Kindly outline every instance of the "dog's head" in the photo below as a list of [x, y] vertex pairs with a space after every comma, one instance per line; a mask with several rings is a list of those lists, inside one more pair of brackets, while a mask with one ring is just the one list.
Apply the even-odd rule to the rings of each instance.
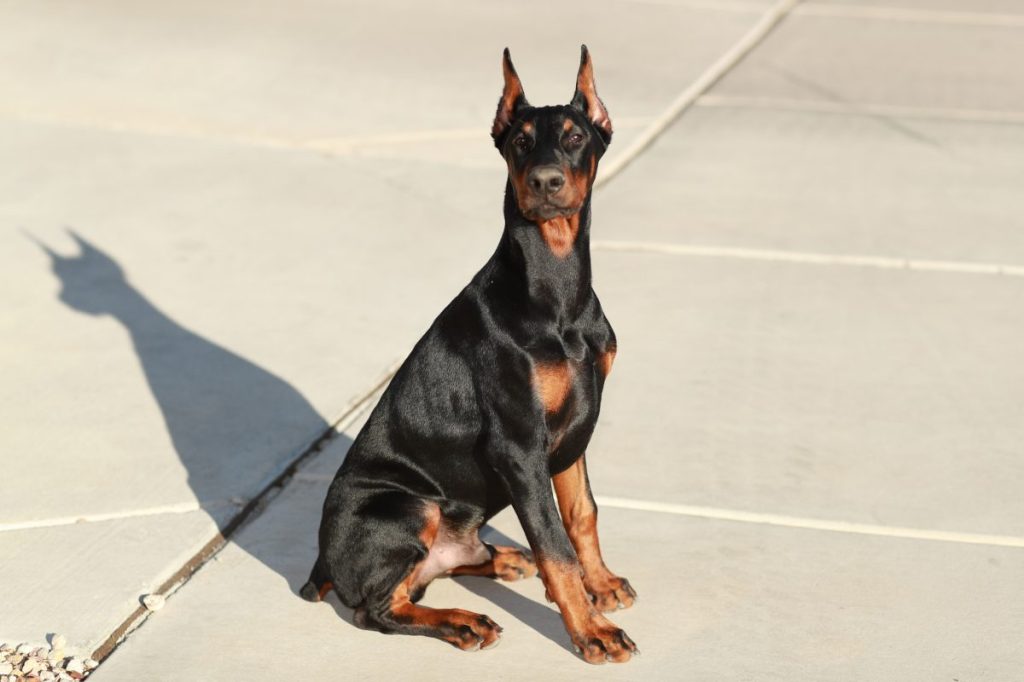
[[583, 205], [592, 187], [599, 161], [611, 139], [612, 125], [606, 109], [597, 94], [590, 55], [585, 44], [581, 50], [581, 58], [574, 95], [569, 105], [534, 107], [529, 104], [506, 47], [503, 59], [504, 87], [497, 109], [492, 129], [494, 142], [506, 161], [517, 204], [523, 215], [530, 220], [541, 221], [577, 213]]

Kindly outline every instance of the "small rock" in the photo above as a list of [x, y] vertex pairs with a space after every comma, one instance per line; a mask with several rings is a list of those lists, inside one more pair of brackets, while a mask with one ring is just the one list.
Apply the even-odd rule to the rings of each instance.
[[0, 675], [5, 675], [9, 674], [13, 671], [13, 667], [11, 663], [5, 661], [0, 663]]
[[166, 600], [162, 595], [156, 594], [150, 594], [143, 597], [142, 602], [146, 609], [153, 612], [157, 611], [163, 607]]
[[34, 658], [27, 658], [22, 664], [20, 669], [24, 675], [28, 675], [34, 672], [39, 669], [39, 662]]
[[18, 646], [16, 650], [16, 653], [24, 655], [27, 655], [31, 653], [34, 647], [31, 644], [25, 643]]
[[92, 670], [99, 666], [99, 662], [92, 658], [88, 658], [84, 660], [84, 665], [87, 670]]
[[66, 647], [67, 643], [66, 637], [60, 634], [53, 634], [50, 640], [50, 644], [52, 649], [63, 649]]
[[69, 673], [84, 673], [85, 669], [84, 662], [80, 659], [76, 658], [72, 658], [67, 661], [64, 669]]
[[55, 674], [51, 671], [47, 671], [40, 672], [39, 678], [41, 682], [55, 682], [57, 678]]

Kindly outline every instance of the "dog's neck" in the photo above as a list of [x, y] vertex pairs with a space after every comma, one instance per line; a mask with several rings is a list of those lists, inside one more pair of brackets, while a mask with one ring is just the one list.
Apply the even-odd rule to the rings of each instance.
[[507, 182], [504, 207], [505, 229], [496, 256], [511, 281], [512, 289], [522, 294], [529, 302], [531, 308], [561, 319], [575, 319], [592, 295], [589, 238], [591, 210], [589, 194], [576, 215], [539, 222], [528, 219], [520, 211], [511, 182]]

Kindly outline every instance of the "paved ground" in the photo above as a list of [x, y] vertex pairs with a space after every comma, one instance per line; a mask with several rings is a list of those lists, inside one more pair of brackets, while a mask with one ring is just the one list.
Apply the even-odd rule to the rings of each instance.
[[[1024, 451], [1024, 74], [1024, 11], [1015, 0], [809, 0], [800, 4], [647, 150], [597, 194], [594, 224], [596, 285], [622, 345], [590, 459], [608, 562], [636, 585], [642, 600], [618, 618], [644, 652], [628, 665], [592, 669], [575, 659], [538, 581], [507, 585], [472, 578], [437, 582], [426, 602], [485, 611], [506, 628], [500, 649], [468, 656], [432, 641], [364, 634], [337, 603], [309, 605], [292, 594], [309, 569], [321, 496], [382, 376], [493, 249], [499, 232], [503, 167], [486, 134], [500, 86], [499, 49], [509, 44], [531, 101], [562, 102], [571, 94], [579, 42], [588, 42], [617, 131], [610, 157], [621, 151], [772, 7], [768, 1], [484, 4], [459, 2], [137, 4], [111, 0], [95, 3], [11, 2], [0, 13], [0, 155], [0, 252], [0, 368], [0, 557], [0, 641], [37, 641], [60, 631], [80, 653], [92, 652], [316, 438], [343, 416], [342, 431], [99, 668], [96, 680], [538, 677], [690, 680], [1014, 680], [1024, 671]], [[524, 541], [513, 516], [505, 514], [491, 531]]]

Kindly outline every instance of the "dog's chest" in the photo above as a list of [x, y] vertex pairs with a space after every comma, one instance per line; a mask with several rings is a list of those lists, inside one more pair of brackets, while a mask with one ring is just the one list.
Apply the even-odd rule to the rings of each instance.
[[569, 466], [583, 451], [593, 431], [598, 416], [603, 382], [603, 350], [587, 343], [583, 334], [575, 329], [557, 338], [552, 338], [538, 347], [538, 351], [531, 354], [533, 362], [531, 380], [533, 393], [543, 410], [547, 434], [546, 445], [553, 471], [559, 471]]

